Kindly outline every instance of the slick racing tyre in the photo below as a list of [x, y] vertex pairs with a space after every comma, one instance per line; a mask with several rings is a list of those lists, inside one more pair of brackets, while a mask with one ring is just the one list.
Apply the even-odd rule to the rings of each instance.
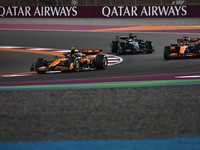
[[153, 51], [153, 46], [151, 41], [146, 41], [145, 46], [147, 50], [148, 48], [147, 53], [152, 53]]
[[118, 41], [112, 41], [110, 44], [111, 52], [113, 53], [117, 53], [118, 51]]
[[170, 53], [170, 46], [165, 46], [164, 51], [164, 57], [166, 60], [170, 60], [171, 58], [172, 57], [168, 56]]
[[118, 54], [124, 54], [126, 50], [126, 46], [124, 42], [120, 43], [120, 46], [118, 48]]
[[43, 66], [47, 66], [47, 61], [43, 62], [43, 58], [38, 58], [35, 63], [35, 66], [34, 66], [37, 73], [40, 74], [45, 74], [46, 72], [46, 70], [39, 70], [37, 69]]
[[106, 56], [104, 55], [97, 55], [95, 59], [95, 66], [97, 70], [107, 69], [106, 68], [108, 64], [108, 61]]
[[196, 53], [199, 57], [200, 53], [200, 44], [198, 44], [194, 46], [194, 53]]

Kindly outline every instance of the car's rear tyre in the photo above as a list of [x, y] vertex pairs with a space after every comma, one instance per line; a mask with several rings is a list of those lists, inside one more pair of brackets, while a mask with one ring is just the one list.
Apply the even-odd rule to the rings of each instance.
[[118, 41], [112, 41], [110, 44], [111, 52], [113, 53], [117, 53], [118, 51]]
[[166, 60], [170, 60], [171, 58], [172, 57], [168, 56], [170, 53], [170, 46], [165, 46], [164, 49], [164, 57]]
[[194, 53], [198, 54], [199, 55], [200, 48], [200, 44], [198, 44], [194, 46]]
[[107, 69], [106, 68], [108, 64], [108, 61], [106, 56], [104, 55], [97, 55], [95, 59], [95, 66], [97, 70]]
[[43, 66], [46, 66], [47, 64], [43, 62], [43, 58], [38, 58], [35, 63], [34, 67], [37, 73], [40, 74], [45, 74], [46, 72], [46, 70], [36, 70], [39, 68]]
[[153, 46], [151, 41], [146, 41], [145, 44], [146, 49], [148, 49], [147, 52], [148, 53], [152, 53], [153, 51]]

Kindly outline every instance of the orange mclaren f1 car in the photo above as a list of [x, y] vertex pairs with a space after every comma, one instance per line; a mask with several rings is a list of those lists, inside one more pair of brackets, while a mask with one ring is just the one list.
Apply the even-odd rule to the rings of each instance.
[[35, 63], [33, 63], [30, 70], [32, 71], [36, 71], [39, 74], [43, 74], [47, 72], [45, 71], [59, 71], [64, 72], [69, 71], [73, 71], [77, 72], [87, 70], [99, 70], [106, 69], [108, 62], [107, 57], [103, 54], [102, 50], [94, 49], [88, 50], [90, 49], [84, 50], [77, 50], [73, 47], [72, 49], [71, 47], [71, 53], [63, 53], [64, 57], [59, 57], [55, 56], [55, 60], [53, 61], [48, 61], [44, 58], [38, 58]]
[[170, 44], [170, 46], [165, 46], [164, 49], [164, 57], [166, 60], [170, 60], [172, 58], [179, 57], [183, 58], [190, 57], [200, 57], [200, 39], [198, 38], [189, 38], [185, 36], [186, 37], [180, 38], [182, 39], [177, 39], [177, 44]]

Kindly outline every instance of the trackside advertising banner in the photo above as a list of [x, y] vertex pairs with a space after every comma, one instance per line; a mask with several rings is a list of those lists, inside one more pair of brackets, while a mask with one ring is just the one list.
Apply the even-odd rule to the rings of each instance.
[[153, 18], [170, 18], [174, 17], [178, 18], [185, 17], [200, 17], [200, 13], [198, 13], [200, 9], [200, 5], [170, 5], [168, 6], [0, 6], [0, 18], [148, 18], [146, 17]]

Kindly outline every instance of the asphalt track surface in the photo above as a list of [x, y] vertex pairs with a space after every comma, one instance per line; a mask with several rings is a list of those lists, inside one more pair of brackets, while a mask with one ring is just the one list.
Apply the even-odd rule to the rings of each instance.
[[[25, 77], [9, 78], [0, 78], [0, 82], [16, 82], [53, 80], [80, 79], [97, 78], [118, 77], [135, 76], [148, 75], [169, 74], [178, 73], [199, 72], [199, 59], [179, 59], [167, 61], [163, 59], [163, 47], [176, 42], [177, 38], [185, 37], [185, 34], [173, 34], [151, 33], [137, 33], [138, 39], [150, 40], [153, 42], [155, 51], [153, 54], [141, 54], [121, 55], [119, 56], [123, 58], [123, 62], [119, 64], [113, 66], [109, 66], [106, 70], [100, 71], [91, 71], [75, 73], [67, 73], [50, 74], [30, 76]], [[13, 31], [1, 30], [0, 39], [1, 45], [8, 46], [36, 47], [45, 48], [49, 48], [70, 49], [71, 46], [75, 46], [79, 49], [102, 49], [104, 53], [109, 54], [111, 53], [109, 46], [111, 41], [114, 40], [116, 35], [126, 35], [129, 33], [115, 32], [82, 32], [60, 31]], [[0, 73], [1, 75], [6, 74], [28, 72], [32, 63], [39, 57], [45, 56], [41, 54], [22, 53], [20, 52], [14, 52], [0, 51], [0, 61], [2, 65], [0, 67], [1, 72]], [[52, 60], [54, 56], [45, 55], [47, 60]], [[189, 34], [189, 37], [198, 37], [198, 34]]]

